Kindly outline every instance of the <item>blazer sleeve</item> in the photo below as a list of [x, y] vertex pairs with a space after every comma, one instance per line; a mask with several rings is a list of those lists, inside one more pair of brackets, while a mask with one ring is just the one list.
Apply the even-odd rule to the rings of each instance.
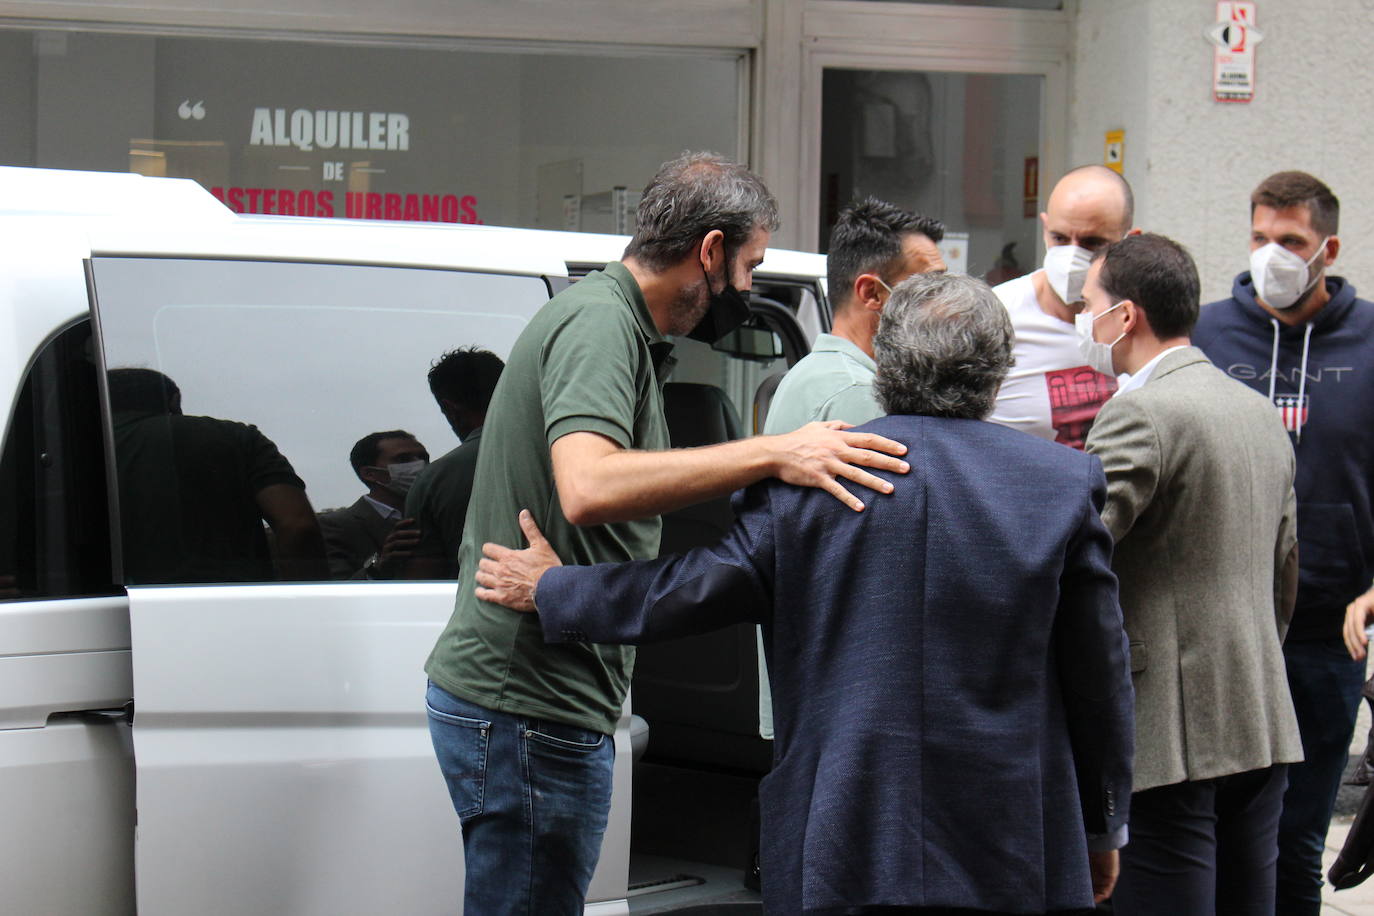
[[1275, 544], [1274, 571], [1275, 611], [1277, 628], [1280, 641], [1284, 639], [1295, 609], [1299, 577], [1299, 549], [1296, 534], [1296, 498], [1294, 489], [1289, 486]]
[[548, 569], [538, 584], [535, 600], [546, 643], [578, 641], [619, 644], [640, 644], [700, 633], [745, 621], [761, 623], [771, 616], [775, 561], [775, 547], [768, 482], [759, 483], [736, 494], [733, 500], [737, 520], [718, 544], [651, 560]]
[[1094, 420], [1084, 450], [1098, 457], [1105, 472], [1108, 485], [1108, 499], [1102, 517], [1115, 542], [1120, 542], [1153, 499], [1162, 474], [1162, 452], [1157, 431], [1147, 411], [1130, 396], [1108, 400]]
[[1111, 570], [1112, 538], [1100, 516], [1107, 497], [1107, 484], [1100, 463], [1091, 459], [1089, 483], [1079, 527], [1069, 543], [1060, 585], [1061, 595], [1052, 635], [1076, 769], [1085, 828], [1092, 835], [1121, 835], [1128, 818], [1134, 748], [1134, 696], [1130, 672], [1128, 640], [1124, 629], [1116, 578]]

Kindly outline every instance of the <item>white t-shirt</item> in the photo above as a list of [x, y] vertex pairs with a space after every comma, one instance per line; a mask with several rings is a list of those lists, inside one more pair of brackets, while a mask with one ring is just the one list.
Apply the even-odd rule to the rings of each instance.
[[999, 392], [990, 421], [1082, 449], [1094, 417], [1117, 388], [1117, 379], [1101, 374], [1085, 364], [1078, 347], [1075, 325], [1044, 313], [1037, 300], [1030, 274], [1000, 284], [994, 290], [1010, 314], [1015, 336], [1013, 353], [1015, 362]]

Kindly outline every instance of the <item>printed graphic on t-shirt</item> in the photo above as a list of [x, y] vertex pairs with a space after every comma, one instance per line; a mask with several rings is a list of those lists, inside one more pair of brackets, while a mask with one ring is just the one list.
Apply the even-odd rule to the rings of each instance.
[[1045, 372], [1051, 415], [1051, 421], [1056, 433], [1056, 441], [1082, 450], [1093, 421], [1103, 405], [1117, 389], [1116, 379], [1098, 372], [1087, 366]]
[[1298, 432], [1308, 420], [1309, 395], [1301, 396], [1288, 394], [1274, 396], [1274, 403], [1280, 414], [1285, 429], [1290, 432]]

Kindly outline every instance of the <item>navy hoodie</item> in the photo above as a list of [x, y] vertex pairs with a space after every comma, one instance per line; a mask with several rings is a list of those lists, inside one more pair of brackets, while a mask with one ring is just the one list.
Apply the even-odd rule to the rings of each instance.
[[1287, 639], [1339, 638], [1346, 604], [1370, 587], [1374, 571], [1374, 508], [1370, 505], [1374, 471], [1374, 303], [1356, 298], [1355, 289], [1340, 277], [1325, 278], [1330, 300], [1309, 322], [1292, 328], [1276, 321], [1256, 303], [1250, 272], [1241, 273], [1234, 282], [1232, 298], [1204, 306], [1191, 340], [1218, 367], [1276, 402], [1296, 451], [1300, 581], [1297, 606]]

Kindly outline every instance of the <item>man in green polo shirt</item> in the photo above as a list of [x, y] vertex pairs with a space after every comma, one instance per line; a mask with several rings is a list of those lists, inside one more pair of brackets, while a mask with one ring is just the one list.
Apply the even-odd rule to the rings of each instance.
[[465, 912], [538, 916], [581, 913], [609, 813], [614, 729], [628, 688], [633, 649], [586, 643], [545, 646], [537, 621], [475, 598], [476, 565], [484, 542], [523, 546], [517, 513], [526, 508], [562, 557], [580, 564], [652, 558], [659, 551], [660, 513], [725, 494], [766, 477], [824, 489], [857, 510], [863, 503], [838, 482], [838, 477], [886, 493], [892, 488], [861, 466], [905, 471], [900, 443], [817, 423], [783, 436], [763, 436], [700, 449], [671, 449], [662, 408], [662, 379], [670, 367], [668, 335], [686, 335], [704, 324], [724, 334], [743, 306], [738, 290], [747, 290], [777, 221], [776, 203], [758, 178], [740, 165], [710, 154], [687, 154], [663, 166], [640, 198], [637, 231], [623, 258], [559, 294], [540, 311], [517, 340], [490, 404], [459, 558], [460, 578], [454, 613], [426, 663], [430, 733], [463, 829], [466, 871]]

